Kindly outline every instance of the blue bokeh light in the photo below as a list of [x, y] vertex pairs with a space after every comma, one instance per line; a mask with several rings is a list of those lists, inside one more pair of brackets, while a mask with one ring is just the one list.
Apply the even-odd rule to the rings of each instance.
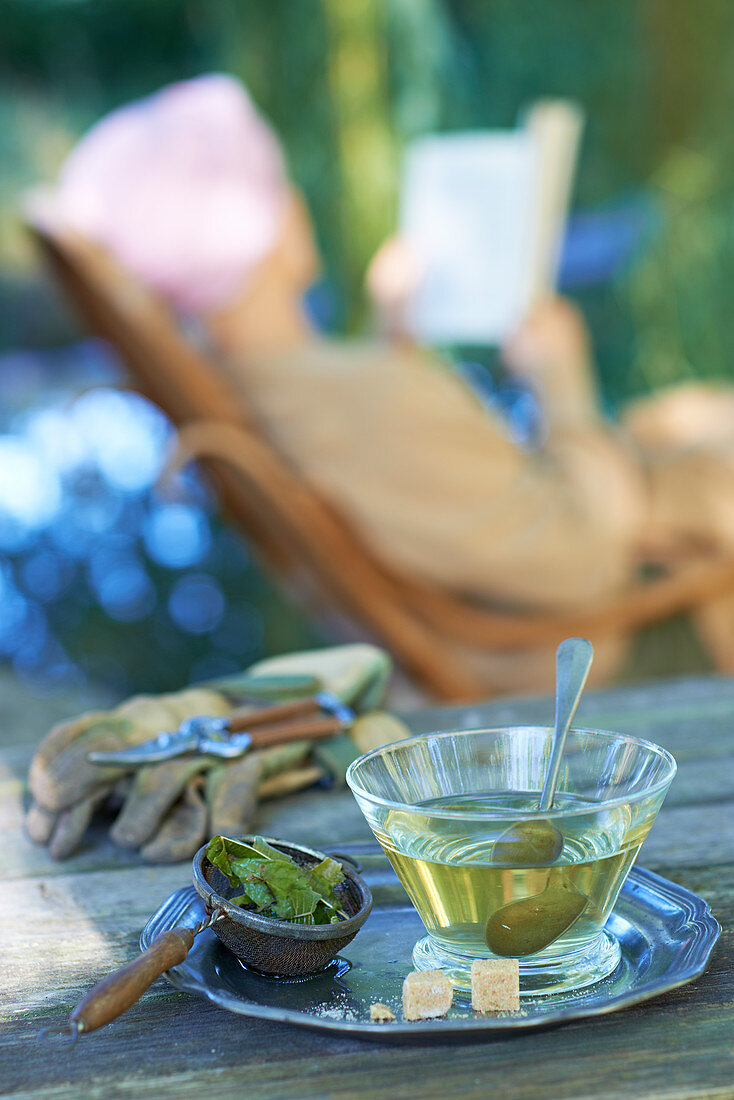
[[70, 582], [74, 572], [73, 566], [58, 554], [49, 549], [40, 548], [24, 560], [20, 566], [20, 577], [22, 585], [26, 592], [43, 603], [50, 602], [58, 598]]
[[131, 553], [111, 549], [97, 551], [89, 560], [89, 578], [100, 604], [110, 617], [122, 622], [135, 622], [146, 617], [154, 608], [156, 600], [154, 586], [141, 562]]
[[11, 569], [7, 563], [1, 563], [0, 568], [0, 654], [7, 656], [12, 655], [22, 642], [22, 636], [28, 614], [28, 601], [17, 588]]
[[47, 467], [28, 441], [24, 439], [6, 435], [0, 437], [0, 512], [20, 528], [35, 531], [47, 525], [58, 513], [61, 503], [61, 486], [55, 473]]
[[43, 693], [92, 678], [103, 682], [121, 695], [136, 690], [162, 690], [240, 669], [263, 654], [262, 580], [240, 535], [220, 525], [212, 492], [193, 464], [159, 479], [175, 443], [175, 430], [160, 411], [141, 395], [118, 388], [122, 374], [110, 351], [99, 341], [87, 341], [66, 349], [0, 355], [0, 657], [12, 663], [15, 672]]
[[171, 592], [168, 603], [169, 614], [176, 625], [191, 634], [209, 633], [216, 628], [224, 614], [226, 603], [221, 587], [212, 577], [204, 574], [188, 574], [177, 581]]
[[144, 525], [143, 534], [146, 548], [151, 559], [161, 565], [171, 568], [186, 568], [196, 564], [206, 557], [211, 545], [211, 536], [208, 522], [201, 509], [188, 504], [174, 503], [154, 507]]
[[89, 455], [112, 488], [135, 493], [150, 487], [160, 475], [172, 434], [170, 426], [162, 413], [140, 395], [103, 388], [85, 393], [75, 402], [71, 412], [73, 424], [83, 439]]

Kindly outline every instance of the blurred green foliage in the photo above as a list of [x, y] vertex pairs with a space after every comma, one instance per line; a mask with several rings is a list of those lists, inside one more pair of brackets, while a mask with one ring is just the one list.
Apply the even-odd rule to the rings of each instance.
[[727, 0], [421, 0], [63, 0], [4, 0], [0, 66], [0, 262], [4, 274], [0, 302], [5, 344], [38, 340], [37, 315], [18, 307], [18, 285], [31, 291], [30, 260], [15, 214], [17, 193], [30, 183], [51, 178], [76, 136], [106, 110], [168, 82], [217, 68], [241, 75], [284, 139], [293, 173], [311, 204], [341, 325], [361, 324], [361, 280], [369, 255], [394, 226], [400, 148], [406, 139], [424, 130], [513, 124], [520, 107], [543, 94], [579, 99], [589, 115], [575, 202], [581, 208], [614, 202], [629, 193], [645, 192], [657, 206], [661, 226], [654, 238], [613, 281], [578, 293], [595, 335], [603, 387], [609, 404], [683, 377], [731, 377], [734, 341], [728, 319], [733, 250], [734, 148], [729, 131], [734, 103], [734, 3]]

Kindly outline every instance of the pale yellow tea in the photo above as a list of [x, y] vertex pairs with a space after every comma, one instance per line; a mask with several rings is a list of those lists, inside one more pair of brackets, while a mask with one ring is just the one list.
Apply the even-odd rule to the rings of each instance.
[[[517, 957], [528, 963], [575, 955], [599, 935], [655, 815], [632, 823], [628, 806], [601, 809], [598, 803], [561, 793], [555, 800], [553, 822], [535, 817], [523, 819], [502, 818], [502, 813], [537, 809], [537, 794], [499, 793], [485, 795], [453, 796], [427, 801], [408, 809], [390, 810], [376, 834], [435, 944], [458, 962], [461, 957]], [[465, 815], [456, 819], [436, 817], [434, 813], [448, 810]], [[471, 817], [487, 813], [491, 820]]]

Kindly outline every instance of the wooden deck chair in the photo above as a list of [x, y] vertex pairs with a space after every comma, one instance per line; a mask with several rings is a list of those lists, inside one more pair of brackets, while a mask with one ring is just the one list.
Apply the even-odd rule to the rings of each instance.
[[113, 344], [131, 371], [136, 386], [165, 412], [180, 431], [181, 442], [200, 458], [214, 478], [226, 508], [275, 575], [297, 592], [317, 592], [327, 608], [388, 648], [404, 671], [432, 697], [445, 701], [464, 701], [488, 696], [488, 688], [457, 654], [458, 644], [483, 652], [529, 651], [545, 644], [552, 646], [567, 636], [582, 635], [596, 641], [607, 635], [634, 630], [711, 601], [724, 592], [734, 593], [734, 557], [701, 556], [657, 579], [636, 584], [618, 598], [587, 611], [562, 614], [498, 613], [477, 606], [455, 595], [401, 576], [377, 560], [355, 531], [264, 439], [221, 371], [185, 338], [168, 309], [94, 244], [53, 224], [41, 206], [28, 206], [26, 222], [51, 270], [91, 331]]

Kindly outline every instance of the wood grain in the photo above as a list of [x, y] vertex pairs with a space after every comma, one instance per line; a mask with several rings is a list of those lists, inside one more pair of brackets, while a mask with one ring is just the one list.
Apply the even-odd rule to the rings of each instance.
[[[143, 867], [135, 853], [120, 853], [97, 831], [76, 858], [57, 865], [22, 833], [23, 773], [41, 731], [30, 710], [23, 722], [0, 731], [0, 827], [5, 843], [0, 900], [0, 1095], [18, 1098], [169, 1098], [246, 1096], [258, 1100], [347, 1100], [354, 1098], [505, 1100], [679, 1100], [734, 1097], [734, 934], [734, 681], [711, 678], [591, 694], [583, 699], [576, 724], [627, 730], [664, 744], [679, 758], [680, 772], [642, 853], [641, 863], [703, 894], [725, 928], [708, 973], [694, 983], [639, 1008], [546, 1031], [462, 1045], [391, 1046], [340, 1039], [235, 1016], [174, 990], [162, 979], [125, 1016], [82, 1040], [74, 1051], [45, 1052], [35, 1039], [40, 1026], [66, 1019], [71, 1008], [98, 979], [136, 956], [138, 934], [149, 915], [171, 891], [190, 880], [190, 866]], [[258, 827], [320, 845], [370, 839], [349, 792], [305, 792], [262, 806]], [[549, 722], [553, 713], [549, 699], [525, 699], [412, 715], [415, 729]]]

